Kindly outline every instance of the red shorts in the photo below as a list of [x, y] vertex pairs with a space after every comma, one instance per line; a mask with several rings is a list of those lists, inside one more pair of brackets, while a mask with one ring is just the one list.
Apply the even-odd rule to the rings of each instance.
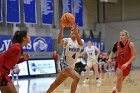
[[[8, 76], [10, 72], [10, 70], [6, 70], [3, 67], [1, 72], [1, 78], [0, 78], [0, 82], [2, 80], [2, 75], [4, 75], [6, 79], [8, 82], [12, 83], [12, 81], [9, 76]], [[5, 75], [4, 74], [5, 74]]]
[[[131, 68], [131, 64], [127, 66], [125, 70], [123, 70], [123, 76], [128, 76], [130, 72]], [[118, 61], [118, 68], [121, 69], [121, 66], [124, 64], [120, 64]]]

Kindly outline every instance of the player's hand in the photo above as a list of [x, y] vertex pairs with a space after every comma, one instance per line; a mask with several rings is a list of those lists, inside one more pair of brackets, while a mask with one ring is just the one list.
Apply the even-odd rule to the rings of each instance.
[[24, 60], [28, 60], [30, 56], [28, 53], [24, 53], [23, 56]]
[[125, 70], [128, 65], [127, 63], [126, 63], [122, 65], [121, 68], [123, 70]]
[[78, 33], [78, 26], [75, 22], [74, 27], [73, 29], [75, 33]]
[[61, 19], [60, 21], [60, 29], [63, 30], [65, 26], [63, 25]]

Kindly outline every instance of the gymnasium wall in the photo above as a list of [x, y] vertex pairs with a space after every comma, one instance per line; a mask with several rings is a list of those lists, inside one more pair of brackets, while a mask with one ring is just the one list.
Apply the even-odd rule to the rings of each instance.
[[134, 1], [128, 0], [118, 0], [118, 3], [105, 3], [105, 20], [106, 22], [119, 21], [131, 20], [135, 20], [140, 19], [140, 14], [139, 9], [140, 11], [140, 7], [139, 4], [140, 6], [140, 1], [138, 0], [132, 0]]
[[84, 4], [83, 2], [84, 9], [83, 13], [84, 12], [83, 14], [84, 20], [83, 19], [84, 25], [84, 29], [88, 31], [88, 30], [93, 29], [94, 29], [94, 24], [96, 23], [97, 19], [97, 0], [83, 0]]
[[122, 0], [123, 4], [122, 7], [123, 5], [122, 10], [123, 16], [123, 20], [135, 20], [140, 19], [140, 11], [139, 13], [140, 9], [140, 0], [131, 0], [133, 1], [129, 0]]

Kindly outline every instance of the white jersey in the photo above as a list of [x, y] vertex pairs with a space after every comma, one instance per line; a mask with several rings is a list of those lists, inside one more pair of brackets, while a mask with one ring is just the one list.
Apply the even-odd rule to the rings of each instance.
[[[74, 66], [80, 54], [82, 48], [79, 44], [78, 46], [78, 42], [76, 40], [74, 41], [70, 38], [65, 38], [63, 39], [64, 43], [63, 43], [64, 45], [67, 41], [67, 46], [64, 46], [63, 44], [64, 49], [63, 52], [63, 56], [66, 63], [71, 66]], [[85, 41], [83, 40], [82, 40], [83, 42]]]
[[96, 56], [95, 52], [99, 50], [96, 46], [91, 46], [91, 48], [87, 47], [86, 46], [84, 50], [87, 54], [88, 58], [87, 59], [88, 61], [93, 60], [97, 60], [96, 57]]

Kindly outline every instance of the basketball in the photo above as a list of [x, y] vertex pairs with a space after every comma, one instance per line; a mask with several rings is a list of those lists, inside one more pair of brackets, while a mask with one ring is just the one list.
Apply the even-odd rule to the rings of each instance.
[[64, 27], [69, 27], [73, 25], [75, 22], [75, 18], [73, 14], [69, 13], [66, 13], [62, 15], [61, 19], [62, 25], [66, 26]]

